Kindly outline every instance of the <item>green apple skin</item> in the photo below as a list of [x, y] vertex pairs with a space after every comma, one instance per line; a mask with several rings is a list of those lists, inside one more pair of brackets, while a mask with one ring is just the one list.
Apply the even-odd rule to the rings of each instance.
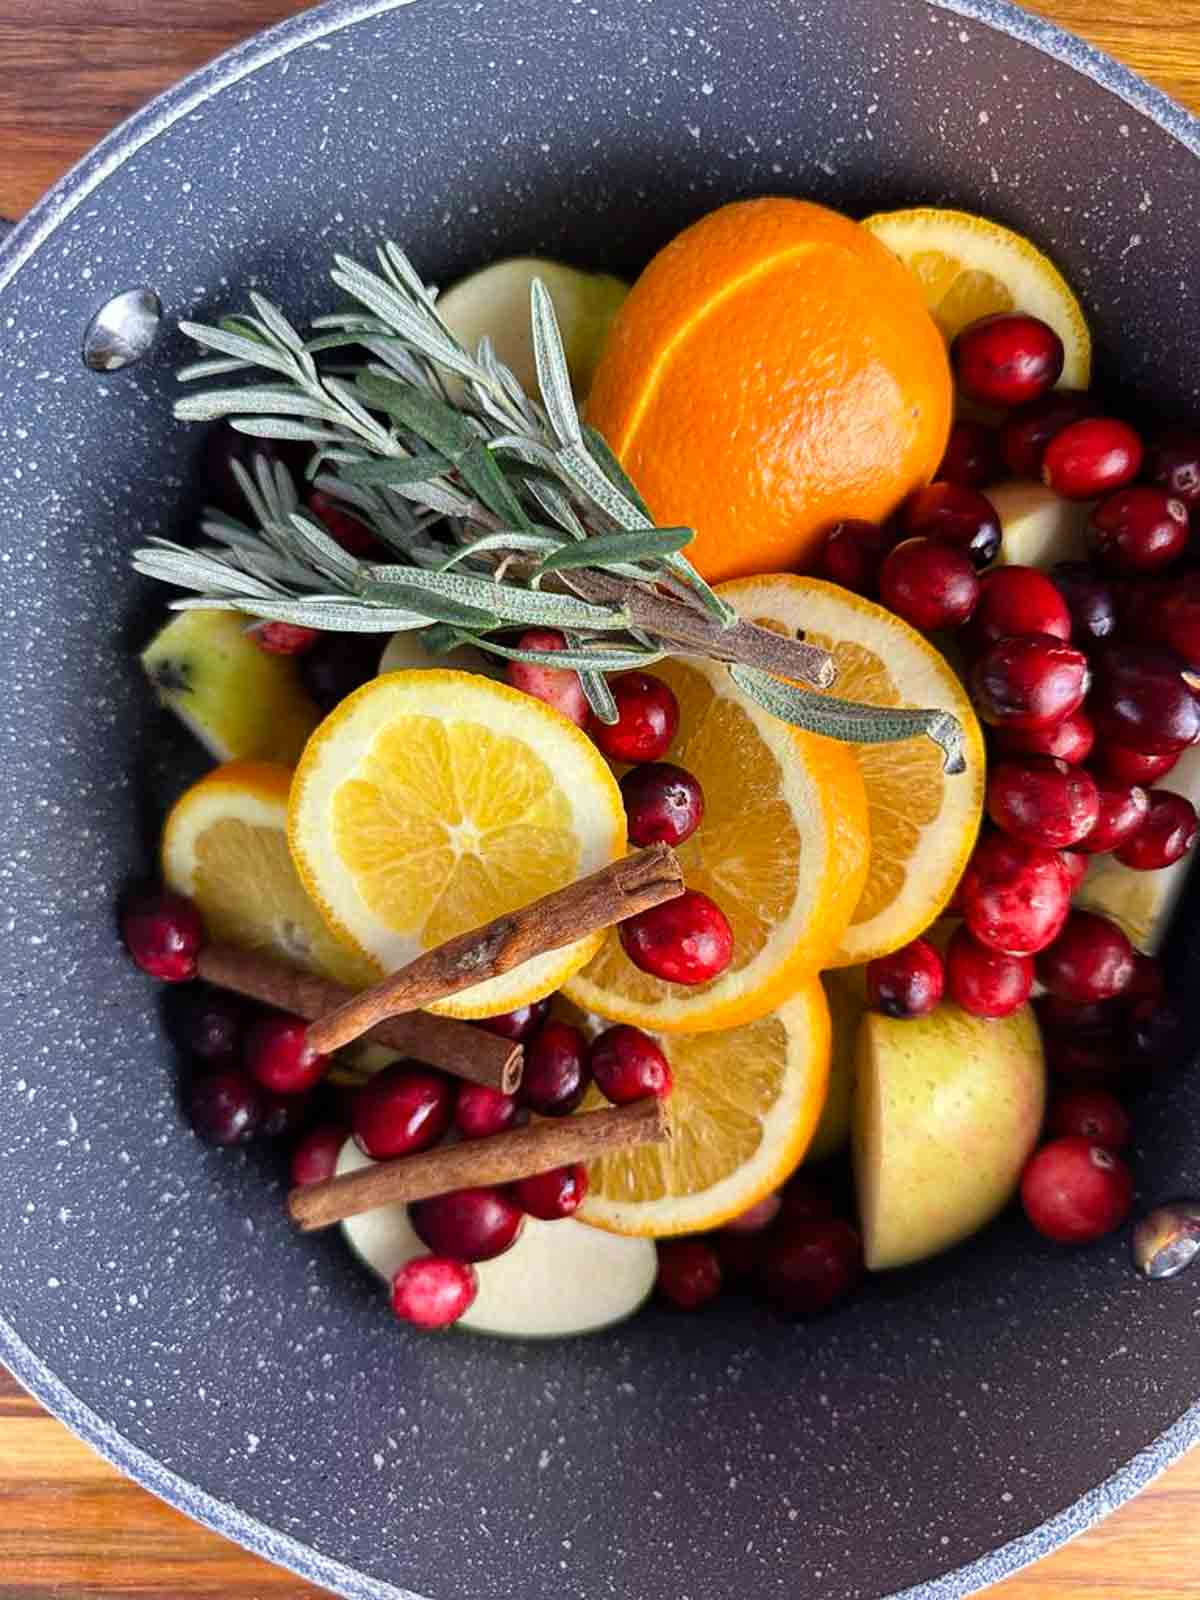
[[1045, 1104], [1045, 1063], [1037, 1022], [1028, 1004], [1008, 1018], [992, 1022], [973, 1017], [949, 1001], [924, 1018], [904, 1022], [867, 1012], [859, 1030], [853, 1130], [854, 1160], [866, 1264], [873, 1271], [905, 1266], [948, 1249], [984, 1226], [1010, 1201], [1042, 1128]]
[[820, 1162], [840, 1154], [850, 1141], [857, 1068], [856, 1050], [859, 1025], [866, 1007], [865, 968], [844, 968], [822, 973], [821, 978], [830, 1010], [832, 1029], [832, 1047], [829, 1082], [822, 1114], [804, 1158], [804, 1162]]

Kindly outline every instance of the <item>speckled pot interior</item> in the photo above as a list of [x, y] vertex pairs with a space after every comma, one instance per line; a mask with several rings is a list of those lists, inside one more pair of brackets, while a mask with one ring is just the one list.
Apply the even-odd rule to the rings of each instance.
[[[1200, 292], [1192, 258], [1200, 181], [1195, 124], [1121, 69], [1008, 7], [901, 0], [429, 0], [383, 3], [323, 7], [225, 59], [142, 114], [84, 163], [10, 239], [0, 261], [0, 553], [4, 622], [0, 635], [0, 916], [0, 1356], [67, 1421], [134, 1475], [205, 1522], [347, 1595], [661, 1600], [846, 1600], [963, 1594], [1042, 1552], [1132, 1491], [1197, 1434], [1197, 1278], [1152, 1288], [1131, 1275], [1121, 1241], [1064, 1257], [1005, 1222], [974, 1247], [878, 1284], [841, 1316], [792, 1329], [735, 1302], [700, 1321], [651, 1313], [591, 1342], [535, 1345], [407, 1336], [335, 1237], [300, 1241], [282, 1219], [278, 1174], [259, 1157], [206, 1151], [182, 1127], [154, 993], [120, 954], [112, 909], [119, 884], [144, 864], [162, 806], [186, 774], [182, 744], [151, 709], [131, 655], [153, 620], [154, 597], [128, 577], [126, 552], [143, 537], [189, 525], [197, 438], [171, 422], [172, 373], [185, 349], [172, 331], [141, 366], [103, 378], [83, 370], [78, 347], [88, 316], [114, 291], [149, 283], [171, 318], [214, 315], [256, 284], [303, 315], [330, 302], [322, 271], [334, 248], [365, 252], [382, 233], [403, 241], [427, 275], [444, 280], [506, 252], [533, 250], [630, 273], [681, 225], [731, 196], [776, 191], [810, 195], [857, 212], [927, 199], [989, 212], [1043, 241], [1085, 295], [1106, 364], [1169, 412], [1194, 407]], [[1199, 1187], [1197, 1078], [1182, 1073], [1145, 1106], [1138, 1155], [1147, 1200]], [[1171, 954], [1182, 971], [1197, 918], [1185, 912]]]

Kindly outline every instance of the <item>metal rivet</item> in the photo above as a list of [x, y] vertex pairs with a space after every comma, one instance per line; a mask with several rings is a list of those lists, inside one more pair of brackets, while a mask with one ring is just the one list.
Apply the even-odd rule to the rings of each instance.
[[1181, 1200], [1156, 1208], [1136, 1224], [1132, 1234], [1131, 1247], [1135, 1267], [1145, 1277], [1155, 1280], [1172, 1278], [1190, 1266], [1200, 1255], [1200, 1201]]
[[93, 371], [110, 372], [123, 368], [139, 360], [149, 351], [157, 335], [162, 315], [161, 300], [153, 290], [144, 287], [124, 292], [110, 299], [93, 317], [84, 334], [82, 352], [84, 364]]

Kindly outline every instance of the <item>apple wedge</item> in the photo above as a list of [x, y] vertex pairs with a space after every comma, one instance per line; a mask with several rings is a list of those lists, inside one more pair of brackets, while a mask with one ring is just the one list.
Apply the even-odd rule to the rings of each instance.
[[821, 976], [831, 1016], [831, 1056], [829, 1082], [821, 1117], [804, 1157], [805, 1163], [823, 1161], [840, 1153], [849, 1142], [855, 1092], [857, 1040], [860, 1022], [866, 1008], [865, 967], [850, 967], [826, 971]]
[[987, 488], [986, 496], [996, 511], [1001, 527], [1001, 544], [998, 556], [999, 564], [1023, 565], [1046, 569], [1059, 562], [1089, 559], [1085, 531], [1093, 504], [1066, 501], [1042, 484], [1023, 480], [1015, 480]]

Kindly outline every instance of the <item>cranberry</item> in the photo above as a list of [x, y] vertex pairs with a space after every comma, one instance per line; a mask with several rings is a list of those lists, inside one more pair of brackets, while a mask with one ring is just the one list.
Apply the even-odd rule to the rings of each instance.
[[259, 1135], [264, 1112], [264, 1097], [258, 1085], [247, 1073], [236, 1067], [222, 1067], [200, 1074], [191, 1080], [185, 1095], [185, 1109], [194, 1132], [205, 1142], [218, 1146], [230, 1146], [248, 1143]]
[[906, 536], [920, 536], [952, 546], [970, 558], [975, 567], [980, 568], [989, 564], [1000, 550], [1001, 534], [998, 516], [991, 502], [976, 490], [951, 482], [936, 482], [914, 492], [905, 502], [900, 516]]
[[1058, 1242], [1080, 1244], [1094, 1241], [1112, 1232], [1125, 1220], [1132, 1206], [1133, 1182], [1128, 1168], [1120, 1158], [1102, 1146], [1079, 1136], [1066, 1136], [1043, 1146], [1029, 1161], [1021, 1179], [1021, 1197], [1028, 1219], [1039, 1232]]
[[1057, 564], [1050, 569], [1049, 578], [1064, 600], [1068, 610], [1072, 630], [1083, 645], [1109, 638], [1116, 629], [1116, 608], [1112, 590], [1101, 575], [1087, 561], [1071, 561]]
[[170, 1001], [168, 1016], [170, 1031], [180, 1049], [205, 1062], [229, 1062], [235, 1057], [246, 1018], [246, 1007], [240, 999], [229, 992], [198, 983], [168, 990]]
[[1122, 1023], [1124, 998], [1082, 1004], [1061, 998], [1053, 993], [1042, 993], [1033, 1003], [1043, 1033], [1065, 1035], [1077, 1041], [1088, 1043], [1111, 1041]]
[[1125, 783], [1101, 776], [1096, 781], [1099, 806], [1097, 821], [1087, 837], [1080, 842], [1080, 849], [1089, 854], [1103, 853], [1112, 850], [1134, 835], [1143, 824], [1148, 814], [1149, 800], [1147, 792], [1137, 784]]
[[330, 711], [350, 694], [377, 674], [384, 643], [379, 634], [326, 633], [300, 659], [300, 675], [308, 694], [323, 712]]
[[760, 1277], [768, 1235], [765, 1230], [745, 1231], [728, 1225], [711, 1237], [711, 1245], [717, 1256], [722, 1272], [723, 1282], [747, 1286]]
[[1113, 1152], [1128, 1146], [1132, 1135], [1132, 1122], [1120, 1101], [1109, 1091], [1097, 1088], [1075, 1088], [1057, 1095], [1051, 1103], [1047, 1119], [1047, 1132], [1059, 1137], [1079, 1137]]
[[971, 934], [986, 947], [1015, 955], [1032, 955], [1054, 941], [1066, 920], [1070, 905], [1071, 880], [1058, 851], [996, 833], [984, 838], [976, 847], [963, 878], [963, 915]]
[[[587, 726], [591, 712], [578, 675], [574, 670], [553, 668], [533, 662], [509, 661], [506, 666], [506, 679], [513, 687], [543, 701], [579, 727]], [[566, 649], [566, 640], [559, 631], [546, 629], [530, 629], [517, 639], [517, 649], [547, 653]]]
[[1050, 1074], [1074, 1087], [1102, 1087], [1124, 1078], [1127, 1063], [1126, 1058], [1114, 1039], [1073, 1039], [1059, 1035], [1049, 1035], [1045, 1041], [1047, 1066]]
[[627, 819], [629, 843], [640, 847], [660, 842], [676, 847], [690, 837], [701, 823], [704, 810], [703, 791], [697, 779], [683, 768], [671, 763], [649, 762], [629, 770], [619, 782]]
[[1100, 805], [1097, 783], [1087, 772], [1050, 757], [1032, 756], [1019, 760], [1002, 761], [991, 770], [987, 787], [987, 809], [993, 823], [1015, 837], [1061, 849], [1077, 844], [1090, 833], [1099, 817]]
[[1177, 652], [1189, 665], [1200, 666], [1200, 572], [1193, 571], [1171, 579], [1166, 583], [1152, 608], [1154, 633], [1163, 643]]
[[1154, 957], [1135, 951], [1133, 975], [1123, 994], [1123, 1000], [1131, 1004], [1144, 1000], [1150, 1000], [1161, 1004], [1166, 998], [1166, 985], [1161, 965]]
[[1107, 775], [1121, 783], [1139, 786], [1150, 784], [1169, 773], [1177, 763], [1181, 752], [1150, 755], [1107, 742], [1099, 753], [1099, 761]]
[[723, 1231], [745, 1234], [756, 1234], [769, 1227], [779, 1215], [782, 1203], [781, 1196], [776, 1192], [770, 1192], [750, 1207], [725, 1223]]
[[1110, 646], [1101, 653], [1097, 668], [1096, 690], [1090, 707], [1098, 732], [1104, 739], [1146, 754], [1176, 753], [1200, 739], [1200, 704], [1182, 675], [1186, 664], [1173, 651], [1149, 646]]
[[960, 331], [951, 345], [951, 358], [959, 388], [966, 397], [985, 406], [1011, 407], [1029, 404], [1051, 391], [1063, 371], [1064, 350], [1061, 338], [1051, 326], [1035, 316], [1019, 313], [998, 313], [982, 318]]
[[656, 1287], [661, 1298], [678, 1309], [686, 1311], [698, 1310], [718, 1298], [722, 1285], [721, 1263], [711, 1245], [697, 1238], [659, 1240], [657, 1248], [658, 1268]]
[[772, 1234], [767, 1240], [763, 1269], [764, 1290], [771, 1305], [780, 1314], [790, 1319], [812, 1315], [826, 1310], [856, 1287], [863, 1274], [861, 1241], [855, 1228], [838, 1218], [791, 1223]]
[[918, 938], [899, 950], [869, 962], [866, 974], [868, 1003], [883, 1014], [896, 1019], [908, 1020], [928, 1015], [941, 1000], [944, 987], [944, 971], [941, 956], [927, 940]]
[[1040, 480], [1044, 455], [1049, 442], [1068, 425], [1094, 413], [1093, 403], [1087, 393], [1059, 389], [1052, 392], [1010, 414], [1001, 427], [999, 437], [1000, 452], [1005, 465], [1014, 476]]
[[607, 1029], [592, 1042], [589, 1052], [589, 1065], [596, 1085], [610, 1102], [619, 1105], [651, 1097], [665, 1098], [672, 1091], [673, 1077], [666, 1055], [651, 1037], [636, 1027], [622, 1024]]
[[544, 1025], [550, 1006], [549, 999], [543, 999], [517, 1008], [510, 1012], [476, 1020], [474, 1025], [498, 1036], [516, 1042], [525, 1042]]
[[511, 1188], [512, 1198], [524, 1213], [545, 1221], [558, 1220], [572, 1215], [582, 1203], [588, 1191], [588, 1177], [586, 1167], [581, 1163], [574, 1163], [516, 1181]]
[[467, 1082], [459, 1085], [455, 1104], [454, 1121], [459, 1131], [465, 1139], [489, 1137], [512, 1126], [516, 1116], [518, 1103], [516, 1097], [486, 1085]]
[[949, 482], [973, 489], [979, 489], [1003, 476], [996, 431], [976, 421], [960, 420], [953, 425], [942, 461], [935, 475], [936, 480]]
[[1116, 923], [1107, 918], [1085, 910], [1072, 910], [1057, 940], [1039, 954], [1036, 966], [1038, 979], [1053, 995], [1077, 1003], [1089, 1003], [1113, 998], [1124, 990], [1133, 975], [1133, 951], [1128, 939]]
[[1173, 865], [1184, 857], [1195, 841], [1198, 823], [1195, 808], [1186, 798], [1167, 790], [1150, 791], [1148, 813], [1140, 828], [1115, 851], [1116, 858], [1125, 866], [1137, 870], [1159, 870]]
[[1072, 894], [1077, 890], [1086, 876], [1090, 865], [1088, 857], [1074, 850], [1060, 850], [1060, 855], [1069, 872], [1071, 878]]
[[194, 904], [184, 896], [165, 889], [145, 889], [129, 897], [121, 910], [121, 932], [128, 950], [138, 967], [151, 976], [167, 982], [182, 982], [194, 978], [197, 970], [197, 958], [205, 936], [203, 922]]
[[885, 560], [880, 577], [880, 599], [886, 607], [916, 628], [928, 632], [957, 627], [971, 615], [978, 597], [979, 584], [973, 564], [963, 552], [933, 538], [913, 537], [898, 545]]
[[475, 1300], [478, 1289], [478, 1275], [469, 1263], [432, 1255], [411, 1259], [395, 1274], [392, 1284], [392, 1306], [397, 1317], [418, 1327], [429, 1330], [443, 1328], [459, 1320]]
[[985, 649], [1010, 635], [1031, 634], [1051, 635], [1065, 642], [1070, 641], [1072, 624], [1068, 606], [1055, 584], [1041, 572], [1031, 567], [1012, 565], [1001, 567], [985, 575], [980, 583], [979, 599], [968, 631], [971, 645], [976, 650]]
[[308, 508], [335, 541], [351, 555], [360, 558], [378, 558], [386, 553], [370, 527], [335, 498], [320, 490], [313, 490], [308, 497]]
[[1128, 1061], [1135, 1067], [1155, 1069], [1176, 1065], [1183, 1040], [1183, 1020], [1175, 1009], [1159, 1000], [1141, 999], [1130, 1007], [1126, 1021], [1125, 1046]]
[[877, 593], [880, 568], [894, 541], [889, 533], [877, 524], [851, 518], [834, 524], [826, 535], [822, 549], [821, 572], [826, 579], [856, 593], [871, 597]]
[[1093, 510], [1088, 531], [1089, 544], [1095, 558], [1104, 566], [1117, 573], [1137, 573], [1158, 571], [1176, 561], [1186, 546], [1189, 534], [1188, 511], [1183, 502], [1154, 487], [1138, 485], [1119, 490], [1101, 501]]
[[789, 1178], [780, 1195], [779, 1223], [783, 1224], [832, 1218], [839, 1209], [837, 1199], [829, 1182], [807, 1170], [801, 1170]]
[[733, 933], [723, 912], [707, 895], [689, 889], [676, 898], [646, 910], [620, 924], [619, 934], [622, 947], [633, 965], [666, 982], [694, 985], [710, 982], [727, 969], [733, 955]]
[[946, 955], [946, 985], [949, 995], [964, 1010], [977, 1017], [993, 1019], [1010, 1015], [1028, 1000], [1033, 985], [1034, 967], [1032, 958], [1024, 955], [1011, 955], [981, 945], [963, 925], [956, 930], [949, 943]]
[[243, 1044], [242, 1054], [245, 1067], [263, 1087], [278, 1094], [301, 1094], [312, 1088], [325, 1076], [331, 1059], [315, 1050], [307, 1041], [308, 1024], [304, 1019], [281, 1012], [270, 1012], [262, 1015], [251, 1025]]
[[1200, 503], [1200, 433], [1190, 429], [1174, 428], [1159, 436], [1148, 449], [1146, 460], [1146, 474], [1151, 482], [1167, 490], [1170, 495], [1184, 501], [1189, 507]]
[[1089, 500], [1123, 487], [1137, 477], [1142, 462], [1143, 446], [1137, 433], [1124, 422], [1104, 417], [1091, 417], [1069, 424], [1049, 442], [1043, 457], [1042, 478], [1056, 493], [1069, 500]]
[[1051, 634], [1032, 634], [1007, 637], [990, 646], [974, 665], [969, 682], [980, 714], [987, 723], [1025, 730], [1048, 726], [1078, 710], [1087, 693], [1091, 679], [1086, 656]]
[[264, 1112], [259, 1135], [269, 1140], [295, 1136], [308, 1127], [312, 1121], [314, 1108], [314, 1096], [310, 1091], [284, 1094], [267, 1090], [263, 1095]]
[[461, 1261], [485, 1261], [501, 1255], [515, 1243], [522, 1225], [522, 1212], [509, 1193], [500, 1188], [488, 1186], [461, 1189], [417, 1202], [409, 1206], [409, 1218], [415, 1233], [433, 1253]]
[[236, 462], [254, 477], [254, 460], [260, 457], [270, 464], [281, 463], [295, 477], [302, 476], [311, 453], [311, 446], [303, 442], [263, 439], [242, 433], [224, 419], [209, 428], [205, 439], [202, 459], [205, 499], [233, 516], [245, 519], [246, 501], [233, 472], [232, 463]]
[[1091, 719], [1080, 709], [1048, 727], [1028, 729], [999, 728], [995, 730], [995, 744], [1003, 754], [1043, 755], [1075, 765], [1081, 765], [1091, 754], [1095, 740], [1095, 732]]
[[349, 1136], [350, 1129], [342, 1124], [326, 1123], [313, 1128], [299, 1141], [292, 1153], [290, 1165], [290, 1181], [293, 1186], [299, 1187], [327, 1180], [335, 1175], [340, 1150]]
[[519, 1102], [542, 1116], [566, 1116], [576, 1109], [583, 1097], [589, 1078], [586, 1062], [586, 1041], [578, 1028], [553, 1019], [525, 1046], [524, 1071], [518, 1094]]
[[319, 630], [313, 628], [281, 621], [271, 621], [258, 624], [249, 630], [251, 637], [259, 648], [270, 654], [289, 656], [301, 655], [312, 648], [320, 636]]
[[385, 1160], [425, 1150], [441, 1140], [451, 1125], [454, 1095], [448, 1079], [438, 1071], [401, 1061], [395, 1062], [370, 1078], [359, 1091], [352, 1109], [353, 1133], [360, 1150], [375, 1160]]
[[679, 725], [679, 706], [675, 694], [662, 679], [641, 671], [633, 671], [614, 676], [609, 683], [617, 708], [617, 722], [606, 725], [593, 716], [589, 725], [591, 738], [611, 761], [634, 763], [658, 761], [666, 753], [673, 741]]

